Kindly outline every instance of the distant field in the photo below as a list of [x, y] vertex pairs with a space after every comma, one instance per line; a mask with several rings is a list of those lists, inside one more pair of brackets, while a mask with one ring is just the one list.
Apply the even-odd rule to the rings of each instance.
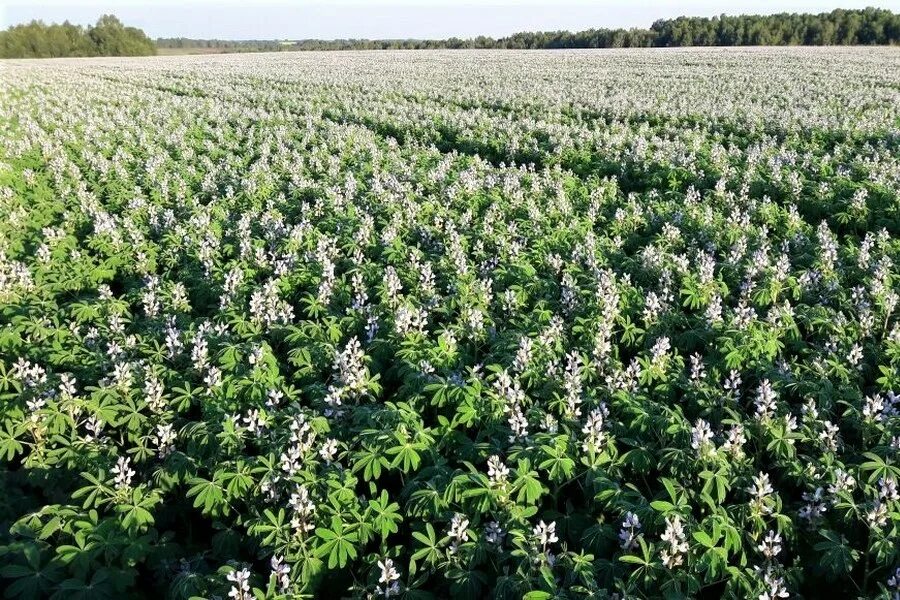
[[228, 49], [224, 48], [202, 48], [198, 47], [184, 48], [168, 48], [161, 47], [157, 48], [158, 55], [163, 56], [191, 55], [218, 54], [228, 53]]
[[527, 598], [898, 598], [900, 578], [900, 50], [888, 48], [702, 49], [698, 50], [316, 52], [5, 62], [0, 72], [0, 585], [9, 597], [100, 598]]

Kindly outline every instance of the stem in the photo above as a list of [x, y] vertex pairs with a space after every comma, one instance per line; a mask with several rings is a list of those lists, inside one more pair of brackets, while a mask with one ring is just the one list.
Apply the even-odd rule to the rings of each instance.
[[864, 574], [862, 586], [862, 591], [865, 592], [868, 588], [868, 582], [870, 575], [870, 556], [872, 536], [870, 527], [867, 531], [867, 541]]

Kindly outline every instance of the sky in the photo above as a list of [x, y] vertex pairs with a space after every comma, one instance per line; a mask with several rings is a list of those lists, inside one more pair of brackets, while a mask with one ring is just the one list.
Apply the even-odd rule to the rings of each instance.
[[621, 1], [595, 0], [350, 0], [187, 0], [180, 2], [168, 0], [0, 0], [0, 28], [36, 19], [52, 22], [94, 23], [101, 14], [113, 13], [127, 25], [140, 27], [151, 37], [178, 37], [236, 39], [434, 38], [488, 36], [499, 37], [520, 31], [581, 30], [592, 28], [647, 27], [656, 19], [680, 16], [711, 16], [719, 14], [763, 14], [779, 12], [824, 12], [839, 8], [849, 9], [870, 6], [900, 11], [900, 0], [825, 1], [821, 0], [634, 0]]

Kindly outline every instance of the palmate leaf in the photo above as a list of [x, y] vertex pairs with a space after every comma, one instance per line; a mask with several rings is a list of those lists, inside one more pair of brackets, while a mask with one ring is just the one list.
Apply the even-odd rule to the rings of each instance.
[[900, 466], [891, 464], [890, 462], [872, 452], [866, 452], [861, 455], [867, 459], [860, 467], [863, 473], [869, 473], [868, 478], [868, 483], [873, 483], [882, 478], [889, 478], [900, 479]]
[[20, 598], [37, 600], [45, 597], [66, 574], [59, 562], [49, 560], [44, 564], [43, 555], [36, 545], [27, 543], [20, 548], [21, 553], [25, 560], [25, 564], [10, 563], [0, 567], [0, 584], [5, 585], [4, 598]]
[[382, 490], [380, 497], [378, 499], [369, 501], [369, 506], [376, 530], [380, 532], [383, 541], [387, 538], [390, 533], [396, 533], [399, 529], [398, 524], [404, 520], [399, 511], [400, 507], [397, 503], [391, 502], [388, 494], [386, 490]]
[[823, 529], [818, 532], [825, 539], [814, 546], [815, 550], [822, 553], [821, 564], [829, 570], [831, 577], [837, 577], [850, 572], [854, 563], [860, 558], [860, 552], [848, 545], [848, 540], [842, 535], [835, 532]]
[[242, 359], [240, 346], [236, 344], [229, 344], [222, 349], [219, 355], [219, 364], [223, 371], [227, 373], [234, 372], [241, 363]]
[[281, 546], [288, 533], [286, 514], [284, 509], [278, 509], [277, 514], [268, 508], [263, 511], [263, 517], [251, 524], [249, 530], [251, 533], [263, 535], [262, 544], [268, 546]]
[[[21, 382], [14, 376], [13, 369], [6, 366], [5, 362], [0, 359], [0, 392], [21, 392], [22, 388]], [[0, 349], [4, 349], [4, 335], [13, 331], [7, 327], [0, 330]], [[12, 399], [13, 395], [4, 393], [0, 395], [0, 402], [5, 402], [7, 398]], [[7, 348], [10, 350], [13, 348]]]
[[486, 574], [479, 570], [451, 568], [447, 572], [447, 577], [452, 581], [451, 588], [452, 594], [456, 597], [460, 597], [475, 598], [480, 596], [483, 587], [488, 581]]
[[224, 490], [217, 481], [213, 481], [198, 477], [195, 477], [188, 481], [190, 487], [187, 492], [187, 498], [194, 498], [193, 506], [197, 508], [202, 508], [202, 512], [211, 516], [217, 516], [221, 514], [228, 514], [229, 508], [224, 496]]
[[238, 461], [234, 471], [225, 471], [217, 472], [215, 478], [219, 485], [223, 485], [229, 499], [240, 499], [252, 488], [254, 481], [251, 472], [251, 468], [243, 461]]
[[405, 473], [418, 469], [421, 459], [419, 452], [426, 450], [427, 446], [423, 443], [411, 441], [405, 434], [395, 434], [398, 445], [392, 447], [387, 449], [386, 454], [395, 456], [393, 460], [390, 464], [391, 468], [399, 468]]
[[374, 448], [365, 447], [361, 450], [353, 455], [353, 465], [351, 470], [354, 474], [362, 470], [364, 481], [370, 481], [377, 480], [381, 475], [383, 467], [387, 467], [392, 463], [384, 455], [384, 453]]
[[[412, 536], [424, 546], [411, 555], [411, 562], [423, 560], [428, 564], [432, 565], [438, 562], [442, 556], [435, 530], [430, 523], [426, 523], [426, 529], [425, 533], [419, 532], [413, 532]], [[410, 567], [411, 571], [415, 569]]]
[[427, 486], [423, 489], [420, 489], [412, 493], [404, 508], [406, 514], [410, 517], [429, 518], [439, 514], [449, 506], [439, 491], [431, 486]]
[[316, 528], [315, 533], [322, 543], [316, 548], [315, 555], [320, 558], [328, 557], [327, 568], [345, 567], [349, 560], [357, 558], [357, 551], [354, 544], [358, 541], [358, 534], [353, 530], [354, 526], [346, 527], [337, 515], [331, 518], [331, 528]]
[[110, 600], [115, 599], [120, 587], [117, 583], [112, 569], [102, 568], [97, 570], [89, 580], [78, 578], [71, 578], [61, 582], [57, 591], [50, 599], [55, 600], [91, 600], [96, 598], [101, 599], [109, 598]]
[[471, 473], [459, 476], [453, 480], [460, 479], [460, 484], [468, 484], [466, 489], [460, 495], [461, 499], [465, 500], [467, 506], [471, 507], [471, 510], [480, 513], [485, 513], [489, 511], [494, 502], [494, 492], [491, 488], [488, 478], [484, 475], [480, 473]]
[[563, 481], [571, 476], [576, 463], [568, 456], [564, 447], [562, 448], [544, 445], [540, 449], [549, 457], [539, 465], [541, 469], [547, 470], [552, 481]]
[[133, 532], [142, 532], [155, 522], [151, 511], [162, 499], [154, 492], [146, 495], [142, 488], [138, 487], [133, 490], [128, 502], [116, 506], [116, 512], [119, 513], [122, 519], [122, 526], [127, 530]]
[[6, 420], [0, 430], [0, 457], [5, 457], [5, 461], [10, 461], [18, 454], [22, 453], [24, 449], [22, 442], [17, 439], [23, 432], [22, 424], [18, 424], [11, 420]]
[[705, 499], [712, 510], [725, 501], [727, 492], [730, 488], [730, 481], [728, 476], [723, 468], [715, 472], [706, 470], [701, 472], [699, 476], [704, 482], [701, 492], [701, 498]]
[[88, 572], [92, 563], [97, 556], [101, 554], [102, 550], [94, 541], [88, 539], [84, 536], [77, 536], [74, 542], [79, 545], [60, 544], [56, 549], [56, 555], [62, 563], [68, 565], [70, 569], [80, 577], [84, 577]]
[[478, 424], [484, 416], [483, 412], [478, 407], [475, 403], [475, 399], [467, 395], [461, 402], [457, 404], [457, 409], [450, 428], [455, 428], [457, 424], [468, 426], [472, 426]]
[[116, 424], [119, 426], [125, 425], [131, 433], [138, 433], [143, 430], [147, 417], [143, 412], [143, 403], [140, 401], [131, 397], [127, 397], [112, 408], [116, 411]]
[[84, 498], [82, 505], [85, 508], [96, 508], [109, 501], [115, 493], [113, 489], [107, 482], [106, 475], [102, 470], [98, 470], [96, 475], [86, 472], [81, 473], [82, 477], [88, 481], [90, 485], [80, 488], [72, 493], [72, 499]]
[[183, 387], [174, 387], [175, 396], [172, 400], [173, 405], [177, 411], [187, 411], [191, 405], [199, 401], [204, 393], [203, 387], [193, 387], [190, 382], [185, 382]]
[[87, 301], [73, 303], [70, 307], [71, 314], [75, 321], [80, 324], [97, 320], [100, 315], [99, 309], [95, 303]]
[[528, 504], [536, 504], [546, 490], [542, 483], [537, 472], [531, 469], [531, 464], [529, 460], [525, 459], [519, 461], [516, 471], [517, 476], [513, 481], [513, 489], [516, 493], [517, 502], [524, 502]]

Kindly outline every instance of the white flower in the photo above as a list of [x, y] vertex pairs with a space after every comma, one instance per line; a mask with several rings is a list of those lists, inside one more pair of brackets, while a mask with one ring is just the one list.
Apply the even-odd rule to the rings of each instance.
[[283, 558], [277, 555], [273, 555], [270, 562], [272, 572], [271, 574], [276, 580], [282, 591], [286, 591], [291, 586], [290, 578], [291, 566], [284, 562]]
[[125, 490], [130, 488], [132, 479], [136, 472], [130, 467], [131, 462], [129, 457], [119, 457], [117, 463], [111, 471], [115, 476], [114, 482], [115, 486], [118, 490]]
[[528, 434], [528, 422], [520, 407], [515, 405], [510, 411], [510, 414], [508, 418], [508, 424], [513, 433], [509, 437], [510, 442], [526, 438]]
[[726, 440], [722, 446], [722, 450], [735, 458], [741, 458], [743, 455], [743, 446], [746, 442], [746, 438], [744, 434], [744, 429], [742, 425], [738, 424], [728, 430]]
[[756, 513], [764, 515], [768, 514], [772, 511], [772, 507], [766, 501], [767, 497], [774, 492], [767, 473], [761, 472], [758, 475], [753, 477], [753, 483], [748, 490], [752, 497], [750, 503], [751, 509]]
[[208, 386], [207, 394], [211, 395], [214, 390], [222, 385], [222, 374], [219, 368], [214, 366], [210, 366], [204, 379], [204, 383]]
[[712, 440], [713, 433], [708, 423], [702, 419], [698, 419], [692, 429], [692, 438], [691, 447], [696, 450], [700, 458], [704, 458], [715, 455], [716, 449]]
[[244, 600], [249, 598], [249, 583], [250, 571], [246, 569], [232, 571], [226, 575], [226, 580], [233, 582], [232, 588], [229, 592], [229, 597], [238, 600]]
[[158, 424], [156, 430], [156, 435], [152, 437], [152, 441], [157, 445], [159, 458], [164, 458], [174, 451], [174, 443], [177, 435], [172, 424]]
[[248, 356], [248, 363], [252, 366], [256, 365], [261, 362], [264, 356], [264, 351], [263, 347], [258, 345], [253, 348]]
[[781, 535], [771, 530], [770, 530], [762, 541], [757, 547], [760, 552], [768, 559], [770, 560], [776, 557], [780, 552], [782, 548], [781, 544], [782, 540]]
[[896, 480], [891, 477], [883, 477], [878, 480], [879, 490], [878, 494], [881, 501], [886, 503], [898, 500], [900, 500], [900, 492], [898, 492], [898, 486]]
[[605, 404], [601, 404], [601, 406], [592, 410], [589, 414], [585, 425], [583, 427], [581, 432], [586, 435], [581, 449], [585, 452], [597, 452], [602, 449], [606, 439], [606, 435], [604, 431], [604, 427], [605, 417], [609, 414]]
[[[834, 470], [834, 482], [828, 485], [828, 492], [835, 496], [843, 492], [852, 492], [856, 484], [856, 481], [853, 476], [839, 468]], [[837, 498], [832, 501], [837, 503]]]
[[871, 529], [875, 529], [883, 527], [887, 524], [888, 513], [888, 509], [886, 505], [880, 501], [875, 501], [871, 509], [866, 514], [866, 519], [868, 524]]
[[564, 375], [563, 386], [565, 393], [565, 399], [566, 403], [565, 412], [565, 416], [571, 419], [576, 419], [582, 415], [580, 407], [582, 401], [583, 385], [581, 379], [581, 359], [577, 352], [573, 351], [567, 354], [567, 361]]
[[379, 584], [376, 588], [376, 595], [386, 598], [395, 595], [399, 595], [400, 591], [399, 580], [400, 576], [394, 565], [393, 561], [389, 558], [385, 558], [377, 563], [380, 570], [380, 574], [378, 582]]
[[555, 533], [556, 525], [554, 521], [546, 525], [542, 519], [538, 525], [533, 528], [533, 534], [537, 537], [539, 542], [544, 549], [550, 544], [558, 542], [558, 538]]
[[499, 487], [504, 485], [507, 481], [510, 470], [502, 461], [499, 456], [493, 455], [487, 460], [488, 471], [488, 475], [491, 485]]
[[452, 540], [450, 550], [451, 554], [455, 554], [460, 544], [465, 543], [469, 538], [468, 525], [469, 527], [469, 519], [464, 515], [457, 513], [451, 519], [448, 535]]
[[266, 422], [265, 414], [261, 414], [258, 409], [251, 409], [246, 416], [243, 417], [243, 421], [247, 428], [247, 431], [252, 434], [261, 434], [265, 428]]
[[740, 392], [740, 387], [742, 384], [742, 380], [739, 372], [735, 370], [731, 370], [725, 381], [723, 386], [729, 396], [736, 398]]
[[104, 424], [102, 420], [95, 416], [90, 416], [85, 423], [85, 427], [89, 433], [84, 438], [86, 442], [90, 442], [96, 439], [99, 440]]
[[832, 452], [837, 452], [839, 428], [828, 420], [822, 422], [823, 431], [819, 435], [820, 440], [822, 440], [826, 448]]
[[328, 465], [332, 462], [338, 450], [337, 440], [333, 439], [327, 439], [323, 444], [319, 451], [320, 456]]
[[671, 517], [666, 517], [666, 529], [661, 538], [668, 546], [661, 550], [661, 556], [664, 566], [669, 569], [682, 565], [689, 548], [681, 521], [679, 517], [676, 515]]
[[278, 407], [280, 403], [284, 396], [284, 394], [281, 390], [277, 389], [269, 389], [267, 392], [266, 407], [270, 409], [274, 409]]
[[758, 597], [759, 600], [776, 600], [779, 598], [787, 598], [789, 595], [784, 580], [778, 576], [770, 568], [766, 570], [763, 576], [764, 591]]
[[514, 360], [513, 367], [514, 372], [521, 373], [525, 371], [531, 361], [533, 353], [533, 343], [532, 339], [526, 336], [522, 336], [519, 341], [519, 346]]
[[344, 387], [354, 391], [358, 391], [362, 389], [365, 383], [367, 373], [364, 362], [365, 356], [358, 338], [352, 337], [348, 342], [343, 351], [336, 353], [335, 362], [333, 368], [337, 375], [339, 381]]
[[859, 366], [861, 361], [863, 357], [863, 353], [862, 348], [859, 344], [854, 344], [851, 349], [848, 355], [848, 361], [850, 365], [855, 367]]
[[296, 532], [303, 533], [310, 531], [315, 527], [313, 520], [316, 506], [312, 501], [308, 489], [301, 484], [290, 497], [289, 504], [294, 511], [291, 521], [291, 526]]
[[661, 368], [664, 364], [666, 356], [671, 348], [670, 338], [663, 336], [656, 341], [651, 349], [651, 361], [654, 366]]
[[759, 420], [765, 420], [772, 417], [776, 406], [775, 402], [777, 395], [768, 379], [766, 379], [761, 382], [756, 394], [754, 401], [756, 411], [756, 415]]
[[748, 490], [750, 494], [756, 498], [762, 499], [773, 493], [773, 489], [769, 480], [769, 475], [761, 471], [758, 475], [753, 477], [753, 484]]

